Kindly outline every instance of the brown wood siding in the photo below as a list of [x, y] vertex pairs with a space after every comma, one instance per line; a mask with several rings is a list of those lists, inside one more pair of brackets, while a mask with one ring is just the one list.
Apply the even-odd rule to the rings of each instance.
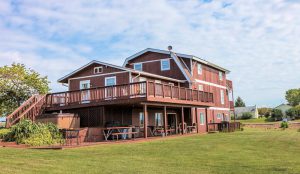
[[102, 66], [103, 68], [103, 72], [101, 73], [97, 73], [100, 74], [111, 73], [116, 72], [125, 71], [123, 70], [112, 67], [110, 67], [108, 66], [95, 63], [87, 67], [76, 73], [70, 77], [68, 78], [81, 77], [86, 76], [95, 75], [94, 72], [94, 68], [97, 67]]
[[[226, 89], [214, 86], [212, 86], [196, 82], [193, 85], [193, 89], [198, 89], [199, 84], [200, 85], [203, 85], [203, 89], [205, 92], [209, 92], [213, 93], [214, 101], [214, 106], [216, 107], [229, 108], [229, 98], [228, 93]], [[224, 92], [224, 104], [221, 104], [221, 94], [220, 90], [223, 90]]]
[[104, 86], [105, 86], [105, 78], [107, 77], [111, 77], [116, 76], [116, 81], [117, 85], [126, 84], [130, 83], [129, 82], [129, 72], [125, 72], [125, 70], [123, 74], [123, 72], [121, 73], [112, 74], [100, 76], [92, 77], [83, 78], [79, 79], [74, 79], [70, 80], [69, 86], [69, 90], [71, 91], [75, 90], [79, 90], [80, 88], [80, 81], [89, 80], [90, 80], [91, 88], [99, 87]]
[[[162, 71], [161, 70], [161, 65], [160, 61], [148, 62], [143, 63], [143, 71], [159, 75], [176, 79], [182, 80], [186, 80], [186, 79], [181, 71], [173, 59], [170, 59], [170, 70]], [[133, 63], [137, 63], [147, 61], [159, 60], [163, 59], [170, 58], [170, 55], [158, 53], [148, 52], [144, 54], [137, 57], [137, 58], [130, 60], [126, 66], [126, 67], [131, 68], [133, 68]]]
[[219, 70], [213, 68], [201, 63], [202, 67], [202, 74], [198, 74], [198, 71], [197, 64], [201, 62], [193, 61], [193, 76], [196, 80], [197, 79], [213, 83], [225, 86], [226, 84], [226, 75], [223, 71], [223, 80], [219, 80]]
[[[200, 126], [199, 129], [200, 132], [206, 132], [206, 113], [205, 108], [197, 108], [197, 115], [199, 122], [199, 126]], [[204, 117], [204, 125], [200, 125], [200, 118], [200, 113], [203, 113]]]

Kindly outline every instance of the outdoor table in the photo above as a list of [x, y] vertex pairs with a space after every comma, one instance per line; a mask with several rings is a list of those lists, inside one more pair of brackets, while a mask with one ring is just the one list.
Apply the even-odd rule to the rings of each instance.
[[81, 130], [77, 129], [62, 129], [63, 134], [65, 139], [66, 139], [66, 144], [68, 140], [69, 139], [76, 138], [77, 142], [77, 146], [79, 143], [79, 138], [78, 140], [79, 136], [79, 131]]
[[[122, 133], [122, 130], [126, 129], [128, 130], [133, 127], [106, 127], [108, 128], [104, 128], [103, 131], [104, 136], [106, 141], [107, 141], [109, 136], [111, 136], [114, 130], [115, 130], [119, 133]], [[106, 131], [108, 132], [105, 132]]]

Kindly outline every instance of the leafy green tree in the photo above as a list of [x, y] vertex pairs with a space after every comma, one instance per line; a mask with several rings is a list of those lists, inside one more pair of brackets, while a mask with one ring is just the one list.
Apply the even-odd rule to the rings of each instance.
[[238, 96], [235, 102], [235, 107], [245, 107], [245, 104], [241, 97]]
[[294, 107], [289, 109], [286, 111], [286, 115], [292, 118], [300, 118], [300, 105], [298, 105]]
[[287, 101], [288, 101], [290, 105], [295, 106], [300, 104], [300, 88], [298, 89], [291, 89], [287, 91], [286, 90], [286, 94], [285, 97]]
[[34, 94], [44, 94], [48, 93], [50, 89], [49, 84], [47, 77], [41, 77], [41, 75], [35, 71], [31, 69], [26, 68], [25, 65], [13, 63], [11, 66], [6, 66], [0, 67], [0, 116], [9, 114], [19, 106], [30, 97]]
[[246, 119], [250, 119], [254, 116], [249, 112], [246, 112], [242, 114], [241, 119], [245, 120]]
[[271, 118], [276, 121], [279, 120], [281, 120], [283, 116], [283, 114], [281, 110], [277, 109], [272, 109]]
[[266, 118], [269, 117], [271, 110], [272, 109], [268, 108], [264, 107], [265, 108], [258, 108], [258, 112], [260, 116], [265, 116]]

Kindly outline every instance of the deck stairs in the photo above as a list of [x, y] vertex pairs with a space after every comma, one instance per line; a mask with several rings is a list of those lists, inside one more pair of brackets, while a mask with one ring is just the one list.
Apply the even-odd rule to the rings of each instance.
[[6, 128], [9, 128], [20, 121], [22, 119], [29, 119], [33, 121], [34, 121], [36, 117], [42, 113], [45, 107], [46, 99], [46, 95], [34, 95], [31, 97], [26, 101], [12, 113], [6, 118]]

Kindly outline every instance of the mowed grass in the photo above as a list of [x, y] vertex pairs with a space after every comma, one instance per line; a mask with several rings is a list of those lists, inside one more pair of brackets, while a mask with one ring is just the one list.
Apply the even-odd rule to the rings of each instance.
[[253, 129], [248, 128], [241, 132], [229, 133], [219, 133], [203, 135], [197, 135], [186, 137], [181, 137], [143, 142], [139, 142], [127, 144], [106, 144], [89, 147], [84, 147], [75, 149], [53, 150], [18, 149], [10, 148], [0, 148], [0, 173], [60, 173], [64, 174], [69, 173], [191, 173], [204, 174], [208, 173], [233, 174], [253, 173], [258, 174], [279, 173], [277, 174], [288, 173], [300, 174], [300, 133], [295, 130], [275, 130]]
[[[242, 120], [237, 120], [237, 122], [246, 123], [277, 123], [274, 121], [270, 121], [266, 118], [265, 117], [261, 117], [259, 118], [248, 119]], [[282, 121], [278, 121], [276, 122], [280, 122]]]

